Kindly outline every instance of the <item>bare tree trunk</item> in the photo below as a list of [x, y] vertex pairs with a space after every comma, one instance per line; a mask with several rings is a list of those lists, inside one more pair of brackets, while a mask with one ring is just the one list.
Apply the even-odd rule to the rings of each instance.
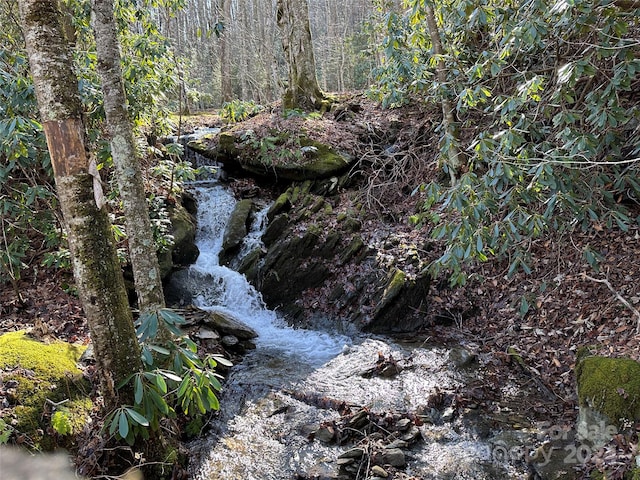
[[101, 78], [107, 124], [110, 137], [111, 151], [116, 170], [120, 196], [123, 204], [130, 256], [140, 312], [154, 312], [165, 307], [161, 276], [151, 226], [138, 155], [135, 144], [132, 124], [127, 111], [126, 99], [121, 70], [121, 58], [115, 23], [113, 0], [92, 0], [94, 15], [93, 24], [96, 40], [98, 60], [97, 70]]
[[[443, 161], [446, 164], [452, 185], [457, 182], [457, 175], [462, 165], [462, 154], [459, 149], [459, 136], [457, 131], [453, 107], [446, 95], [441, 98], [441, 103], [443, 115], [443, 129], [449, 143], [447, 158]], [[426, 19], [429, 32], [435, 53], [438, 57], [436, 72], [438, 81], [443, 85], [447, 83], [447, 69], [443, 58], [444, 52], [440, 38], [440, 34], [436, 21], [434, 11], [429, 1], [425, 2]]]
[[[99, 183], [98, 173], [91, 167], [85, 148], [81, 105], [78, 95], [77, 80], [72, 70], [72, 56], [63, 33], [57, 0], [20, 0], [19, 4], [23, 29], [42, 122], [50, 152], [58, 196], [63, 213], [78, 291], [89, 326], [97, 364], [102, 374], [101, 378], [106, 407], [110, 408], [120, 403], [117, 396], [115, 386], [141, 369], [140, 353], [120, 267], [117, 257], [107, 212], [95, 203], [101, 199], [96, 188]], [[120, 401], [130, 401], [131, 392], [119, 392], [127, 397]]]
[[221, 91], [221, 99], [222, 103], [229, 102], [233, 99], [233, 90], [232, 85], [230, 45], [231, 35], [230, 27], [231, 17], [231, 0], [222, 0], [222, 19], [224, 27], [220, 39], [220, 57]]
[[314, 110], [327, 107], [328, 100], [319, 87], [316, 75], [316, 68], [312, 45], [307, 0], [277, 0], [277, 23], [280, 30], [282, 44], [288, 69], [288, 83], [283, 96], [283, 108], [288, 109], [299, 108], [305, 110]]

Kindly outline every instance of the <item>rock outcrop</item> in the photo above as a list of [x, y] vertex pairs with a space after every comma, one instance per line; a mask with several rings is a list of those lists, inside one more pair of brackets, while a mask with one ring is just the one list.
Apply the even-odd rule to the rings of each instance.
[[[333, 194], [348, 183], [347, 176], [292, 184], [272, 205], [267, 214], [269, 224], [262, 237], [265, 247], [258, 247], [239, 260], [238, 268], [261, 293], [268, 306], [283, 313], [294, 323], [304, 325], [313, 318], [324, 316], [357, 324], [361, 328], [378, 333], [407, 332], [425, 326], [425, 316], [421, 314], [426, 309], [430, 278], [427, 274], [410, 274], [396, 267], [389, 267], [380, 263], [377, 249], [369, 245], [361, 233], [362, 226], [357, 212], [338, 212], [339, 197]], [[246, 208], [234, 216], [242, 219], [236, 223], [243, 228]], [[239, 243], [238, 235], [234, 234], [231, 243]], [[243, 229], [234, 227], [229, 230], [236, 232]]]

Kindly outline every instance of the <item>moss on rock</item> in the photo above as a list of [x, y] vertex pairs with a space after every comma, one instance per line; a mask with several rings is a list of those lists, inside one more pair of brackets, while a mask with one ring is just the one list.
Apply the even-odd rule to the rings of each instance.
[[15, 409], [16, 418], [13, 422], [5, 417], [6, 422], [13, 423], [16, 430], [29, 438], [31, 444], [37, 449], [48, 450], [56, 446], [54, 439], [45, 435], [49, 424], [44, 412], [48, 406], [47, 399], [57, 404], [61, 402], [68, 413], [69, 433], [79, 430], [84, 423], [88, 411], [91, 407], [87, 394], [90, 390], [90, 386], [83, 376], [76, 364], [86, 347], [62, 342], [46, 344], [28, 337], [24, 331], [6, 333], [0, 336], [0, 368], [6, 372], [2, 376], [4, 384], [16, 384], [8, 396]]
[[581, 360], [576, 367], [576, 372], [579, 406], [591, 408], [606, 416], [613, 424], [619, 427], [625, 419], [635, 421], [640, 420], [640, 363], [631, 359], [590, 356]]

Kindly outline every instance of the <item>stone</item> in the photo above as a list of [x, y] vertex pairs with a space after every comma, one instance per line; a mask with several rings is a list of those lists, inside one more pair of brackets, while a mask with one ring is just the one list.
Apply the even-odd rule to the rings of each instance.
[[216, 332], [205, 328], [201, 328], [197, 331], [196, 336], [197, 338], [215, 340], [220, 339], [220, 335]]
[[224, 251], [228, 251], [237, 247], [242, 243], [242, 241], [247, 234], [247, 225], [249, 221], [249, 216], [253, 206], [253, 201], [249, 199], [245, 199], [236, 203], [236, 204], [228, 220], [223, 237], [223, 242], [222, 247]]
[[405, 441], [400, 439], [397, 439], [392, 442], [384, 447], [386, 449], [400, 449], [407, 448], [409, 444]]
[[378, 477], [383, 478], [387, 478], [389, 475], [387, 471], [383, 468], [380, 466], [376, 465], [372, 467], [371, 472], [372, 475]]
[[189, 265], [195, 262], [199, 255], [199, 251], [195, 243], [196, 223], [194, 217], [179, 203], [169, 209], [169, 216], [171, 223], [171, 232], [173, 236], [173, 244], [169, 249], [171, 252], [171, 258], [174, 265], [183, 266]]
[[413, 441], [417, 440], [420, 435], [420, 431], [418, 427], [414, 425], [409, 429], [409, 431], [404, 434], [400, 437], [400, 440], [410, 443], [415, 442]]
[[330, 426], [322, 426], [316, 430], [314, 434], [314, 438], [323, 443], [329, 443], [333, 441], [335, 434], [335, 430]]
[[458, 368], [462, 368], [466, 367], [470, 365], [474, 362], [476, 358], [476, 354], [468, 350], [463, 347], [459, 346], [451, 349], [448, 356], [449, 360], [454, 366]]
[[454, 409], [451, 407], [447, 407], [442, 413], [441, 417], [442, 421], [447, 422], [449, 422], [453, 420], [454, 414]]
[[267, 218], [271, 223], [275, 217], [282, 213], [289, 211], [291, 208], [291, 202], [290, 195], [288, 191], [283, 193], [276, 199], [267, 212]]
[[406, 460], [404, 452], [398, 448], [391, 449], [386, 449], [382, 456], [382, 460], [384, 464], [387, 464], [397, 468], [403, 468], [406, 464]]
[[409, 419], [407, 418], [403, 418], [397, 421], [396, 424], [396, 428], [401, 431], [404, 431], [408, 429], [413, 422]]
[[626, 421], [636, 422], [640, 420], [640, 363], [629, 358], [615, 358], [592, 356], [579, 358], [576, 367], [576, 375], [578, 396], [579, 414], [577, 429], [580, 437], [595, 444], [608, 441]]
[[364, 449], [360, 448], [353, 448], [351, 449], [346, 451], [341, 454], [338, 458], [361, 458], [364, 454]]
[[247, 340], [258, 337], [258, 333], [253, 329], [232, 316], [231, 314], [218, 310], [209, 311], [205, 318], [205, 322], [224, 335], [231, 335], [236, 337], [241, 340]]
[[238, 338], [232, 335], [226, 335], [222, 337], [221, 342], [225, 347], [231, 348], [235, 347], [239, 345], [239, 342]]

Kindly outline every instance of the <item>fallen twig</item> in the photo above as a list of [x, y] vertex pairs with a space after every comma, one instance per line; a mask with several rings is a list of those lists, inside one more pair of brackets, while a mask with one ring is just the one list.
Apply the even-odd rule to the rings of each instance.
[[628, 301], [617, 291], [614, 288], [608, 279], [609, 278], [602, 279], [598, 279], [590, 276], [585, 273], [582, 273], [582, 278], [590, 280], [599, 283], [605, 284], [618, 300], [631, 311], [632, 311], [636, 318], [637, 325], [636, 328], [636, 333], [640, 333], [640, 312]]

